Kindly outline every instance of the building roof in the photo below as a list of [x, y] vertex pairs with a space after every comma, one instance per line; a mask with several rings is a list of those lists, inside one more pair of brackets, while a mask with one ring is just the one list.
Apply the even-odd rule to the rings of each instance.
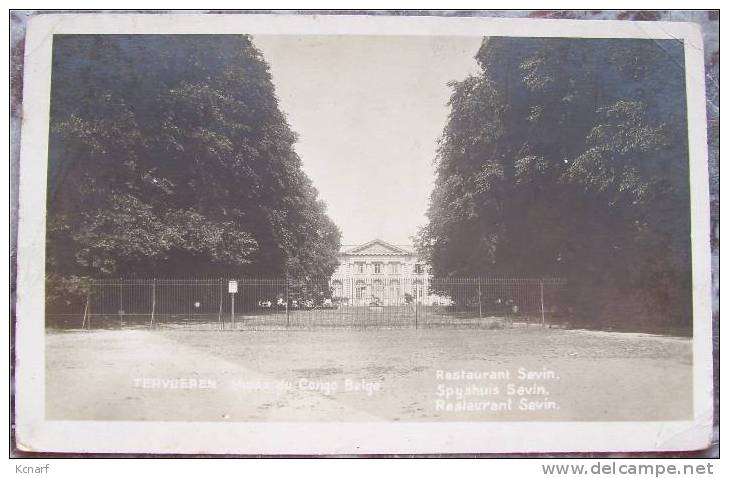
[[350, 244], [341, 246], [339, 253], [345, 255], [407, 255], [414, 254], [414, 249], [412, 245], [397, 244], [389, 243], [380, 239], [375, 239], [363, 244]]

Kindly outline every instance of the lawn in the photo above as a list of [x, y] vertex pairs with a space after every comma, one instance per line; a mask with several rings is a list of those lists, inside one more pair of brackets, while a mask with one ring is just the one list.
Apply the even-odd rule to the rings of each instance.
[[48, 419], [81, 420], [288, 421], [509, 421], [684, 420], [692, 416], [691, 339], [687, 338], [521, 326], [501, 329], [410, 329], [239, 331], [159, 329], [83, 330], [49, 331], [46, 336], [46, 411]]

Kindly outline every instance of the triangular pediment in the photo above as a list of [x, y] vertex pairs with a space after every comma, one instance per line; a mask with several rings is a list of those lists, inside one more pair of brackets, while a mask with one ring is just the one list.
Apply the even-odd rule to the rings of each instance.
[[348, 251], [347, 254], [367, 255], [390, 255], [394, 254], [398, 255], [405, 254], [410, 254], [409, 252], [399, 247], [379, 239], [376, 239], [365, 244], [353, 248]]

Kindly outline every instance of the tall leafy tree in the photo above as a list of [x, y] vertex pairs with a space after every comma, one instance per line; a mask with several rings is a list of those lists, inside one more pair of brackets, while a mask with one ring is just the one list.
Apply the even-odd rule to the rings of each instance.
[[685, 326], [690, 324], [690, 230], [687, 134], [682, 45], [677, 41], [496, 38], [486, 38], [477, 56], [482, 72], [452, 85], [451, 111], [436, 158], [438, 180], [431, 196], [427, 225], [418, 233], [418, 247], [438, 275], [557, 275], [569, 278], [571, 300], [565, 303], [580, 320], [640, 326]]
[[267, 64], [248, 36], [232, 35], [58, 35], [54, 37], [49, 158], [47, 260], [49, 298], [62, 300], [82, 277], [197, 276], [251, 275], [323, 278], [334, 272], [340, 237], [293, 147], [297, 139], [280, 110]]

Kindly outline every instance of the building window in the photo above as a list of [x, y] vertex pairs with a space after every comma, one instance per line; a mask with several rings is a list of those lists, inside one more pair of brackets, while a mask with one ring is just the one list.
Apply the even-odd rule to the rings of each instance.
[[365, 273], [364, 272], [364, 263], [358, 263], [356, 264], [357, 268], [357, 272], [361, 274]]
[[384, 290], [383, 283], [381, 280], [374, 280], [373, 283], [373, 298], [377, 299], [377, 303], [382, 302], [384, 294], [383, 295]]
[[343, 295], [343, 285], [341, 281], [339, 280], [334, 280], [332, 284], [334, 298], [341, 298]]
[[390, 303], [400, 303], [400, 283], [398, 279], [394, 279], [390, 281]]
[[400, 264], [396, 263], [391, 263], [390, 266], [390, 272], [393, 274], [398, 274], [400, 271]]
[[362, 299], [365, 297], [366, 293], [366, 286], [362, 281], [358, 281], [355, 285], [355, 295], [356, 299]]
[[376, 274], [380, 274], [381, 272], [381, 264], [379, 263], [374, 263], [374, 273]]
[[415, 274], [423, 274], [424, 269], [422, 264], [415, 264]]

